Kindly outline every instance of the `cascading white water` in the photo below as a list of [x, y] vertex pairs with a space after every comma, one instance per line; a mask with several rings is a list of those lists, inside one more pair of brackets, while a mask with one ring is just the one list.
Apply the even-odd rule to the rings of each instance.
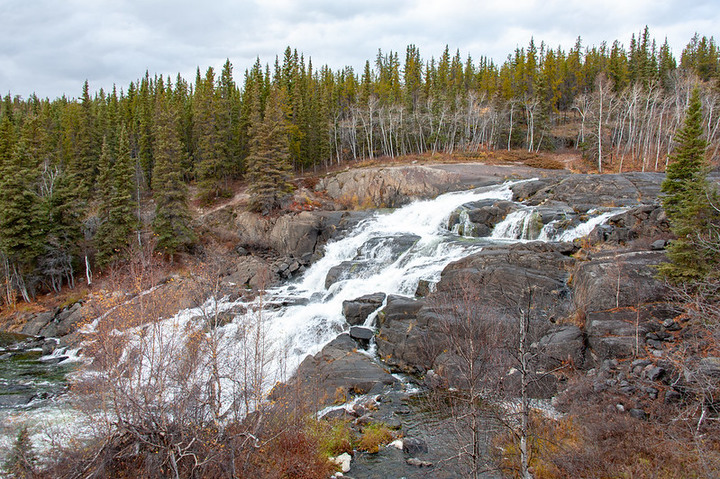
[[534, 239], [530, 237], [531, 222], [534, 220], [534, 210], [530, 208], [523, 208], [508, 214], [505, 219], [497, 224], [494, 228], [491, 235], [492, 239], [504, 239], [521, 240]]
[[628, 208], [615, 208], [599, 214], [599, 210], [592, 210], [587, 213], [591, 215], [596, 214], [585, 222], [578, 225], [574, 228], [567, 230], [563, 232], [553, 239], [555, 241], [570, 241], [587, 235], [597, 226], [606, 222], [610, 218], [628, 210]]
[[[522, 206], [495, 227], [491, 238], [478, 239], [462, 238], [447, 229], [447, 221], [453, 211], [466, 204], [485, 199], [512, 200], [511, 186], [519, 182], [510, 182], [496, 187], [444, 194], [433, 200], [418, 201], [389, 213], [378, 213], [359, 224], [344, 237], [326, 244], [323, 257], [294, 282], [270, 289], [253, 301], [229, 301], [219, 298], [210, 298], [202, 307], [182, 311], [173, 318], [153, 324], [154, 336], [141, 328], [126, 332], [131, 338], [129, 346], [136, 346], [152, 337], [151, 347], [180, 347], [175, 343], [185, 340], [189, 327], [208, 335], [198, 324], [198, 318], [213, 312], [237, 312], [231, 323], [213, 329], [222, 360], [214, 364], [221, 383], [223, 408], [232, 408], [234, 396], [245, 387], [236, 375], [251, 362], [264, 369], [261, 388], [265, 393], [276, 381], [286, 379], [306, 356], [317, 352], [327, 343], [348, 327], [342, 313], [342, 302], [380, 291], [388, 294], [413, 295], [420, 280], [437, 281], [446, 265], [479, 250], [493, 240], [512, 241], [530, 239], [530, 224], [534, 219], [534, 209]], [[567, 241], [587, 233], [595, 226], [619, 211], [615, 210], [594, 216], [586, 223], [568, 231], [554, 233], [546, 239]], [[169, 369], [175, 368], [176, 357], [156, 354], [154, 368]], [[183, 379], [201, 386], [211, 372], [207, 367], [200, 367], [193, 376]], [[340, 265], [344, 265], [332, 284], [326, 288], [326, 279], [331, 271], [337, 270]], [[247, 348], [258, 347], [253, 337], [263, 341], [261, 358]], [[176, 391], [169, 387], [162, 399], [171, 402]], [[464, 228], [472, 226], [468, 218], [461, 218]], [[152, 368], [136, 367], [141, 371], [152, 372]], [[142, 377], [133, 379], [137, 384], [144, 381]], [[129, 356], [122, 360], [137, 361]]]
[[597, 210], [588, 211], [589, 217], [586, 221], [565, 229], [559, 227], [560, 221], [552, 221], [540, 227], [541, 222], [538, 216], [537, 207], [524, 207], [507, 215], [504, 220], [496, 224], [491, 235], [492, 239], [499, 240], [529, 240], [569, 242], [587, 235], [597, 226], [606, 222], [610, 218], [624, 212], [629, 208], [611, 208], [604, 212]]

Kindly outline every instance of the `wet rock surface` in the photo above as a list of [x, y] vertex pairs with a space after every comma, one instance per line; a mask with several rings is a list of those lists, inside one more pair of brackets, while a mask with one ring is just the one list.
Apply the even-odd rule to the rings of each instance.
[[363, 352], [357, 349], [362, 346], [349, 334], [345, 333], [340, 335], [325, 346], [320, 353], [313, 356], [309, 356], [301, 363], [293, 377], [286, 386], [276, 388], [273, 397], [278, 398], [288, 391], [300, 391], [304, 394], [313, 395], [307, 399], [318, 405], [328, 405], [339, 402], [343, 402], [355, 395], [379, 392], [386, 385], [392, 384], [397, 381], [381, 364]]
[[376, 293], [367, 295], [351, 300], [343, 301], [342, 309], [343, 315], [348, 323], [351, 325], [359, 325], [363, 324], [370, 314], [377, 310], [382, 304], [385, 301], [386, 295], [385, 293]]

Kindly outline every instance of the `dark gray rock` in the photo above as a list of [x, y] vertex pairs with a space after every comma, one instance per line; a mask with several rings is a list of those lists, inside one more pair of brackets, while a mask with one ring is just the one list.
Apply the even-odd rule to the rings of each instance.
[[403, 439], [403, 452], [413, 456], [419, 454], [423, 454], [428, 452], [428, 446], [426, 441], [420, 438], [412, 437], [407, 437]]
[[419, 280], [418, 285], [416, 289], [415, 296], [421, 298], [427, 297], [431, 292], [431, 282], [427, 280], [423, 280]]
[[575, 303], [586, 312], [601, 311], [619, 307], [635, 307], [642, 303], [661, 302], [668, 296], [669, 292], [665, 284], [656, 278], [657, 272], [656, 265], [666, 261], [666, 257], [663, 252], [642, 251], [620, 253], [616, 251], [594, 256], [588, 261], [579, 264], [576, 272], [573, 277], [573, 284]]
[[349, 333], [351, 337], [357, 341], [362, 347], [367, 348], [371, 339], [372, 339], [374, 335], [374, 331], [370, 328], [363, 327], [359, 326], [352, 326]]
[[330, 268], [326, 276], [325, 283], [325, 288], [327, 289], [335, 283], [346, 278], [350, 274], [357, 270], [357, 268], [361, 267], [361, 261], [344, 261], [337, 265]]
[[370, 239], [359, 248], [354, 259], [360, 261], [371, 259], [375, 260], [382, 259], [384, 264], [389, 264], [394, 262], [404, 253], [417, 243], [420, 237], [416, 235], [405, 234], [407, 235], [388, 236], [373, 238]]
[[672, 237], [669, 223], [663, 208], [658, 205], [642, 205], [610, 218], [605, 225], [600, 225], [589, 236], [591, 243], [607, 242], [613, 244], [624, 244], [642, 238], [648, 241], [654, 240], [651, 244], [649, 250], [662, 251], [665, 247], [668, 238]]
[[720, 357], [707, 357], [700, 359], [697, 371], [702, 375], [713, 377], [720, 378]]
[[367, 295], [351, 300], [343, 301], [342, 310], [346, 321], [351, 325], [359, 325], [363, 324], [370, 314], [379, 308], [382, 304], [386, 297], [386, 293], [376, 293]]
[[378, 316], [379, 329], [376, 338], [379, 356], [390, 365], [401, 370], [412, 372], [416, 372], [430, 368], [431, 359], [426, 356], [426, 345], [428, 314], [418, 315], [425, 304], [424, 300], [419, 300], [402, 296], [390, 295], [387, 299], [386, 306]]
[[537, 351], [539, 355], [540, 368], [550, 370], [559, 367], [562, 363], [569, 363], [581, 368], [584, 363], [585, 337], [582, 331], [579, 327], [571, 325], [565, 325], [555, 329], [541, 338], [537, 344]]
[[345, 332], [326, 345], [320, 353], [306, 358], [300, 365], [291, 381], [286, 385], [275, 388], [271, 394], [271, 399], [279, 399], [288, 394], [305, 394], [307, 400], [323, 405], [346, 401], [354, 394], [365, 394], [396, 382], [395, 378], [380, 365], [364, 354], [357, 351], [357, 342]]
[[478, 253], [469, 256], [447, 266], [442, 273], [435, 296], [441, 298], [445, 295], [457, 295], [457, 292], [472, 291], [472, 300], [487, 307], [503, 310], [512, 315], [516, 314], [531, 288], [534, 292], [533, 319], [549, 319], [568, 316], [572, 309], [570, 289], [565, 284], [575, 260], [562, 254], [550, 243], [533, 242], [508, 245], [488, 246]]
[[41, 330], [47, 326], [53, 319], [55, 315], [53, 311], [47, 311], [40, 313], [36, 314], [33, 318], [24, 325], [21, 332], [28, 335], [35, 336], [39, 334]]
[[664, 399], [665, 403], [677, 403], [681, 401], [682, 399], [682, 395], [677, 391], [672, 389], [668, 389], [665, 394]]
[[630, 416], [640, 420], [644, 420], [648, 419], [648, 414], [642, 409], [637, 408], [633, 408], [628, 411], [628, 412]]
[[549, 200], [560, 201], [572, 206], [576, 210], [583, 213], [591, 209], [603, 206], [632, 206], [644, 203], [653, 203], [657, 198], [664, 175], [659, 173], [628, 173], [624, 174], [591, 175], [577, 174], [558, 179], [547, 179], [541, 180], [534, 184], [530, 183], [518, 185], [513, 188], [517, 197], [521, 197], [526, 200], [528, 204], [537, 205]]
[[662, 239], [660, 239], [655, 241], [651, 244], [650, 249], [656, 251], [664, 250], [668, 242], [669, 241]]
[[10, 394], [0, 394], [0, 408], [13, 408], [26, 405], [30, 403], [35, 397], [35, 393], [31, 392], [23, 393], [18, 392]]
[[656, 366], [647, 371], [646, 376], [648, 380], [655, 381], [660, 380], [665, 375], [666, 371], [663, 367], [657, 366]]

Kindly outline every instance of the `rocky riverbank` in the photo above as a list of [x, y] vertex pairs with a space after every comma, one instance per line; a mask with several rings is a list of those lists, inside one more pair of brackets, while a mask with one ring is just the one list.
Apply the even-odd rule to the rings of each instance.
[[[448, 319], [458, 315], [448, 298], [462, 297], [502, 321], [513, 320], [531, 290], [530, 319], [540, 332], [532, 344], [533, 397], [553, 400], [560, 409], [572, 375], [587, 378], [593, 391], [617, 393], [620, 413], [647, 419], [658, 404], [682, 402], [699, 380], [720, 376], [720, 358], [698, 352], [680, 365], [676, 359], [696, 330], [673, 301], [667, 286], [655, 278], [655, 266], [665, 261], [664, 248], [672, 238], [666, 216], [657, 202], [662, 174], [583, 175], [554, 170], [461, 164], [349, 170], [321, 180], [311, 193], [322, 199], [328, 210], [301, 211], [269, 217], [248, 214], [238, 204], [218, 209], [205, 217], [200, 227], [214, 234], [221, 230], [234, 246], [216, 260], [220, 264], [217, 288], [199, 287], [192, 277], [167, 278], [149, 292], [163, 307], [161, 317], [192, 306], [212, 293], [233, 299], [300, 276], [325, 253], [326, 242], [340, 237], [373, 214], [368, 208], [396, 206], [449, 191], [498, 184], [509, 178], [528, 179], [511, 186], [512, 198], [475, 201], [461, 205], [448, 217], [446, 229], [457, 233], [457, 242], [488, 241], [481, 250], [449, 263], [436, 281], [421, 280], [409, 296], [377, 290], [344, 300], [342, 307], [345, 322], [336, 338], [301, 363], [291, 381], [273, 389], [273, 400], [298, 391], [319, 408], [349, 403], [327, 417], [342, 416], [361, 428], [368, 423], [384, 422], [407, 440], [400, 448], [389, 448], [374, 456], [357, 455], [348, 474], [355, 477], [382, 477], [389, 470], [406, 477], [417, 477], [451, 458], [450, 440], [437, 430], [448, 426], [442, 418], [428, 416], [412, 398], [427, 391], [467, 387], [457, 351], [448, 350]], [[16, 351], [55, 346], [57, 336], [61, 345], [79, 344], [79, 329], [99, 315], [91, 300], [62, 309], [27, 315], [20, 330], [31, 339]], [[333, 266], [320, 281], [327, 292], [363, 265], [362, 259], [350, 259]], [[415, 235], [394, 238], [385, 260], [394, 263], [419, 240]], [[141, 292], [123, 298], [123, 308], [137, 308]], [[451, 467], [431, 473], [432, 477], [454, 477]], [[379, 245], [368, 243], [364, 255]]]

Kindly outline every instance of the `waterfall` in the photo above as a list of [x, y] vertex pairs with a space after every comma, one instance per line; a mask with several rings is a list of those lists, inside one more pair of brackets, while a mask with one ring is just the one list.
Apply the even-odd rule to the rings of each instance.
[[515, 211], [507, 215], [505, 219], [497, 224], [493, 229], [491, 237], [494, 239], [509, 239], [513, 240], [518, 239], [523, 240], [534, 239], [532, 233], [533, 223], [537, 221], [535, 210], [530, 208]]
[[[418, 201], [390, 212], [379, 212], [359, 224], [344, 236], [325, 245], [323, 256], [294, 281], [269, 289], [256, 298], [231, 301], [225, 298], [209, 298], [203, 306], [182, 311], [172, 318], [152, 323], [152, 348], [160, 348], [160, 354], [151, 354], [155, 363], [152, 368], [176, 368], [177, 358], [162, 351], [163, 347], [181, 348], [189, 331], [215, 335], [223, 360], [215, 366], [221, 369], [212, 373], [221, 378], [223, 408], [230, 408], [242, 386], [236, 375], [252, 361], [255, 366], [264, 368], [261, 389], [264, 394], [278, 381], [286, 380], [306, 356], [314, 354], [348, 327], [342, 312], [342, 302], [377, 292], [413, 296], [421, 279], [435, 284], [447, 265], [481, 249], [493, 241], [512, 241], [538, 239], [569, 241], [587, 233], [619, 211], [591, 212], [589, 221], [564, 231], [557, 231], [549, 224], [543, 226], [537, 209], [518, 204], [518, 209], [496, 225], [491, 238], [468, 238], [472, 226], [465, 208], [460, 215], [460, 229], [452, 231], [447, 228], [449, 216], [464, 205], [481, 200], [513, 200], [512, 186], [518, 181], [496, 186], [461, 192], [448, 193], [431, 200]], [[138, 383], [151, 379], [153, 370], [138, 363], [129, 351], [148, 344], [148, 328], [139, 327], [122, 333], [128, 337], [127, 355], [121, 360], [136, 365], [133, 370], [148, 371], [128, 380]], [[200, 320], [208, 311], [232, 316], [231, 321], [208, 332]], [[202, 387], [212, 371], [200, 368], [184, 380]], [[263, 354], [259, 359], [250, 352], [253, 337], [263, 339]], [[171, 401], [178, 392], [170, 387], [161, 400]], [[43, 412], [38, 408], [33, 414], [42, 422]], [[96, 323], [90, 323], [86, 331], [94, 330]], [[48, 408], [47, 421], [55, 413]], [[0, 438], [0, 446], [8, 442]]]
[[610, 218], [628, 210], [628, 208], [615, 208], [600, 214], [598, 210], [592, 210], [588, 212], [588, 214], [597, 216], [592, 216], [585, 222], [580, 224], [574, 228], [564, 231], [554, 240], [557, 241], [573, 241], [573, 240], [587, 235], [597, 226], [606, 222]]
[[506, 218], [495, 226], [492, 232], [491, 238], [497, 240], [537, 240], [551, 242], [569, 242], [587, 235], [597, 226], [604, 223], [610, 218], [627, 211], [627, 208], [612, 208], [604, 212], [596, 209], [588, 211], [589, 217], [586, 221], [568, 228], [569, 218], [562, 220], [554, 220], [543, 225], [542, 220], [537, 207], [526, 207], [508, 214]]

